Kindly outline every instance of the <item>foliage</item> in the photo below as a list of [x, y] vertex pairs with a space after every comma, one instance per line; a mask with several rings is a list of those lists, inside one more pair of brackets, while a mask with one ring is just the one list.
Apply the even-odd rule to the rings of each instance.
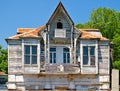
[[112, 9], [108, 8], [100, 8], [93, 10], [93, 12], [91, 14], [90, 19], [87, 23], [83, 24], [80, 24], [76, 25], [76, 27], [81, 28], [96, 28], [100, 30], [103, 36], [108, 38], [113, 41], [114, 45], [114, 55], [113, 53], [114, 57], [114, 61], [119, 61], [120, 59], [120, 12], [118, 12]]
[[113, 68], [118, 69], [120, 70], [120, 60], [118, 61], [114, 61], [113, 64]]
[[8, 71], [8, 60], [7, 49], [3, 49], [1, 45], [0, 46], [0, 71], [7, 73]]

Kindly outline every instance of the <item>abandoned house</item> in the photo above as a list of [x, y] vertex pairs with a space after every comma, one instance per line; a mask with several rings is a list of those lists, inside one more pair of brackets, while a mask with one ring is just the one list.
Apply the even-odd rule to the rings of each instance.
[[101, 32], [97, 29], [80, 29], [76, 28], [73, 21], [67, 12], [65, 8], [61, 2], [60, 2], [50, 18], [46, 24], [37, 28], [18, 28], [17, 30], [17, 34], [14, 36], [10, 37], [6, 39], [8, 46], [8, 81], [7, 86], [9, 90], [20, 90], [24, 91], [29, 90], [80, 90], [93, 90], [91, 91], [100, 90], [98, 91], [103, 90], [105, 91], [110, 90], [111, 86], [111, 82], [110, 51], [110, 40], [102, 36]]

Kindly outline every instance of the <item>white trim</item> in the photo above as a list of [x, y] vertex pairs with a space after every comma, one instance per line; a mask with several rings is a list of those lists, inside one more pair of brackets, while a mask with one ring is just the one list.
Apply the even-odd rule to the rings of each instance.
[[41, 51], [40, 46], [40, 40], [38, 44], [37, 47], [38, 45], [37, 50], [38, 50], [37, 53], [37, 59], [38, 69], [38, 73], [40, 73], [40, 54], [41, 56], [40, 51]]
[[[24, 73], [25, 72], [25, 65], [27, 66], [27, 65], [29, 65], [29, 66], [35, 66], [36, 65], [38, 67], [38, 71], [37, 72], [40, 73], [40, 40], [37, 40], [35, 39], [36, 42], [31, 41], [31, 42], [26, 43], [27, 42], [27, 40], [30, 41], [31, 39], [29, 40], [28, 38], [27, 40], [22, 39], [22, 71]], [[25, 45], [28, 45], [28, 46], [37, 46], [37, 64], [32, 64], [32, 60], [30, 59], [30, 64], [26, 64], [24, 63], [25, 60], [24, 60], [24, 47], [25, 47]], [[31, 47], [30, 47], [30, 51], [33, 51], [31, 50]], [[26, 41], [26, 42], [25, 42]], [[31, 52], [30, 52], [31, 53]]]
[[96, 71], [98, 74], [98, 41], [96, 39], [96, 45], [95, 50], [95, 54], [96, 66]]
[[57, 46], [60, 47], [58, 46], [64, 47], [68, 47], [69, 49], [71, 45], [69, 44], [66, 45], [62, 44], [50, 44], [50, 46], [57, 47]]
[[9, 53], [10, 55], [9, 51], [9, 47], [10, 45], [8, 43], [8, 75], [9, 73]]
[[25, 72], [24, 67], [24, 39], [22, 39], [22, 72], [24, 73]]
[[82, 61], [83, 57], [83, 53], [82, 44], [82, 39], [80, 42], [80, 57], [81, 61], [80, 59], [81, 63], [81, 73], [83, 73], [83, 69], [82, 71], [83, 67], [83, 59]]
[[[96, 75], [98, 72], [98, 41], [96, 40], [91, 41], [81, 40], [80, 43], [80, 52], [81, 66], [81, 73], [85, 73], [84, 70], [84, 69], [89, 70], [89, 68], [92, 68], [90, 67], [95, 68], [96, 71], [95, 72]], [[95, 66], [89, 65], [83, 65], [83, 46], [95, 46]]]
[[48, 63], [50, 63], [50, 38], [49, 37], [50, 25], [48, 25], [48, 51], [47, 49], [48, 53]]
[[109, 71], [108, 69], [108, 74], [110, 74], [110, 46], [108, 44], [108, 65]]

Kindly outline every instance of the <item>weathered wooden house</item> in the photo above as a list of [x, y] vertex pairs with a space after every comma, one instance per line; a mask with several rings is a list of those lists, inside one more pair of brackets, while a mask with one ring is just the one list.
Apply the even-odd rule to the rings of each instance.
[[110, 41], [106, 38], [102, 36], [101, 32], [97, 29], [78, 29], [74, 26], [74, 22], [73, 21], [65, 9], [62, 3], [60, 2], [52, 15], [46, 24], [46, 25], [42, 26], [38, 28], [18, 28], [17, 33], [16, 35], [8, 38], [6, 40], [8, 44], [8, 81], [7, 85], [9, 90], [16, 90], [16, 89], [24, 91], [29, 90], [35, 90], [48, 89], [53, 90], [57, 89], [60, 90], [92, 90], [90, 91], [103, 90], [105, 91], [110, 90], [111, 79], [110, 81], [111, 76], [110, 65]]

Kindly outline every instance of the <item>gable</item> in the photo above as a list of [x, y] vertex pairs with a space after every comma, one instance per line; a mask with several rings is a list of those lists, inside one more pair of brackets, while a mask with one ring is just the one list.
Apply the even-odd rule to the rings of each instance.
[[49, 20], [47, 24], [50, 24], [53, 20], [54, 18], [55, 20], [56, 15], [61, 14], [65, 15], [64, 16], [68, 21], [71, 25], [74, 25], [74, 23], [70, 16], [69, 15], [61, 2], [60, 2], [52, 15]]

